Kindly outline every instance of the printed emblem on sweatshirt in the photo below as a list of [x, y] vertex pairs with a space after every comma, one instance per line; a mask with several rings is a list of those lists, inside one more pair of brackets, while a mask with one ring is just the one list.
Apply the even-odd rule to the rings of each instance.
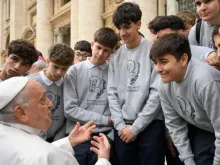
[[129, 79], [130, 77], [130, 85], [134, 85], [139, 76], [140, 70], [140, 63], [138, 62], [136, 62], [132, 60], [128, 60], [127, 68], [128, 74]]
[[178, 96], [176, 97], [178, 98], [176, 98], [181, 110], [183, 115], [186, 116], [194, 122], [195, 122], [195, 117], [196, 117], [194, 108], [193, 107], [191, 103], [187, 97], [185, 100], [182, 98]]
[[61, 98], [61, 96], [52, 92], [53, 91], [47, 91], [46, 94], [49, 99], [50, 99], [54, 106], [53, 107], [51, 110], [51, 113], [54, 114], [55, 112], [59, 107], [61, 103], [60, 104]]
[[93, 76], [89, 78], [89, 86], [90, 84], [89, 88], [90, 92], [96, 92], [96, 94], [97, 92], [96, 99], [99, 99], [101, 96], [106, 90], [107, 86], [107, 84], [105, 80], [100, 78], [97, 76]]

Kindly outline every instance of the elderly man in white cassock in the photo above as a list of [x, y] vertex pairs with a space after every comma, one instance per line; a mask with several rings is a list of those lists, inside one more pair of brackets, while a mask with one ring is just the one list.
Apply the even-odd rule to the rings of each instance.
[[[52, 103], [47, 97], [44, 88], [37, 82], [24, 77], [14, 77], [3, 81], [5, 82], [0, 83], [0, 164], [5, 165], [78, 165], [78, 162], [76, 161], [72, 147], [89, 139], [93, 129], [95, 128], [92, 121], [82, 126], [78, 122], [74, 130], [69, 135], [69, 136], [53, 143], [47, 143], [39, 137], [40, 131], [47, 131], [51, 123], [50, 110]], [[102, 133], [100, 136], [96, 136], [91, 143], [95, 146], [90, 149], [97, 153], [99, 158], [96, 165], [111, 165], [108, 161], [109, 157], [109, 151], [110, 149], [109, 144], [105, 136]]]

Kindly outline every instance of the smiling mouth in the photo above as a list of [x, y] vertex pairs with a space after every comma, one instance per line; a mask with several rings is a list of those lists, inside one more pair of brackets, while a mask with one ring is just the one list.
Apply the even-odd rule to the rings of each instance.
[[168, 74], [160, 74], [161, 77], [164, 77]]
[[204, 13], [200, 14], [204, 17], [204, 16], [208, 16], [210, 14], [206, 13]]

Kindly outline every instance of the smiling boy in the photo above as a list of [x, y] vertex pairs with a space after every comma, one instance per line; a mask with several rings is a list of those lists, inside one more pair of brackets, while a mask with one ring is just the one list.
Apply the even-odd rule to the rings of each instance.
[[158, 72], [162, 81], [160, 84], [159, 93], [167, 127], [174, 143], [180, 154], [180, 159], [187, 165], [220, 165], [220, 129], [219, 125], [220, 117], [220, 110], [219, 112], [220, 104], [219, 100], [220, 94], [220, 75], [219, 71], [210, 66], [191, 58], [191, 53], [189, 43], [185, 36], [177, 34], [169, 34], [163, 36], [155, 42], [151, 49], [151, 58], [155, 61], [157, 74]]

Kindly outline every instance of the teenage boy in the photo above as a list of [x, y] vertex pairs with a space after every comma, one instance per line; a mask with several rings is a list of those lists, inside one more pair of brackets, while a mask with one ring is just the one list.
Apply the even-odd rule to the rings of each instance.
[[220, 95], [220, 72], [212, 67], [191, 58], [191, 53], [188, 40], [185, 36], [176, 34], [169, 34], [162, 37], [152, 46], [151, 53], [151, 57], [155, 62], [156, 66], [156, 70], [160, 75], [162, 81], [160, 84], [159, 93], [167, 127], [174, 143], [180, 154], [180, 158], [184, 163], [186, 165], [220, 165], [220, 129], [219, 125], [220, 117], [220, 113], [219, 109], [220, 105], [219, 99]]
[[[65, 115], [67, 119], [67, 128], [66, 133], [69, 134], [76, 124], [76, 122], [80, 122], [80, 124], [84, 124], [92, 119], [97, 128], [93, 130], [93, 135], [103, 133], [110, 137], [113, 132], [112, 129], [112, 121], [107, 98], [108, 66], [106, 61], [113, 51], [118, 42], [118, 37], [116, 33], [110, 28], [105, 27], [96, 31], [94, 35], [94, 40], [91, 44], [92, 53], [92, 57], [87, 59], [86, 61], [81, 62], [74, 65], [69, 69], [65, 78], [64, 85], [64, 99]], [[87, 141], [74, 148], [76, 158], [80, 165], [93, 165], [97, 160], [97, 155], [96, 155], [90, 151], [91, 143], [91, 139]]]
[[[195, 0], [195, 4], [196, 8], [198, 14], [201, 19], [201, 24], [199, 28], [196, 28], [196, 25], [194, 25], [189, 34], [189, 42], [194, 45], [198, 45], [205, 46], [213, 48], [212, 36], [211, 35], [214, 29], [214, 26], [219, 24], [220, 20], [220, 0]], [[197, 30], [200, 30], [198, 31], [199, 35], [199, 39], [197, 36]], [[198, 42], [197, 40], [198, 38]]]
[[137, 165], [141, 164], [154, 165], [160, 165], [164, 163], [164, 146], [165, 148], [164, 122], [162, 119], [162, 113], [159, 100], [158, 89], [157, 91], [159, 78], [153, 68], [153, 64], [149, 57], [151, 42], [140, 36], [138, 32], [141, 26], [141, 19], [142, 13], [138, 5], [134, 3], [127, 2], [120, 5], [113, 14], [113, 22], [121, 39], [125, 44], [120, 47], [111, 58], [109, 66], [108, 85], [108, 97], [110, 109], [115, 130], [114, 131], [114, 137], [116, 149], [116, 153], [120, 160], [120, 165]]
[[[46, 141], [51, 142], [55, 140], [57, 140], [65, 136], [65, 129], [63, 128], [65, 119], [64, 114], [64, 108], [63, 87], [63, 78], [68, 69], [72, 64], [72, 62], [74, 59], [74, 51], [68, 45], [59, 43], [51, 47], [49, 51], [48, 68], [40, 72], [35, 74], [29, 75], [30, 79], [33, 79], [39, 82], [46, 90], [46, 94], [48, 98], [52, 101], [53, 105], [51, 112], [52, 123], [49, 129], [46, 133]], [[45, 137], [45, 134], [41, 135]], [[63, 131], [63, 136], [62, 134]]]
[[[156, 17], [149, 23], [148, 27], [151, 32], [156, 36], [155, 39], [156, 40], [162, 36], [166, 34], [175, 33], [181, 34], [185, 34], [186, 27], [182, 19], [177, 16], [173, 15], [169, 15], [171, 16], [160, 16]], [[190, 45], [190, 46], [192, 53], [192, 57], [201, 61], [205, 62], [208, 56], [213, 54], [214, 53], [215, 53], [213, 49], [206, 47], [202, 46]]]
[[[195, 4], [199, 17], [201, 18], [196, 25], [194, 25], [190, 31], [189, 36], [188, 36], [190, 44], [194, 45], [198, 45], [214, 48], [214, 47], [212, 39], [212, 33], [214, 29], [215, 25], [219, 25], [220, 19], [220, 0], [195, 0]], [[219, 67], [220, 69], [220, 56], [216, 53], [209, 56], [208, 55], [207, 61], [210, 65], [214, 65]]]
[[177, 16], [183, 20], [185, 27], [184, 33], [187, 37], [189, 34], [189, 32], [194, 25], [196, 24], [197, 20], [197, 19], [196, 15], [192, 12], [188, 10], [183, 10], [185, 11], [181, 11], [176, 14], [176, 16]]
[[85, 61], [88, 58], [86, 57], [91, 57], [92, 52], [91, 48], [91, 44], [87, 41], [86, 40], [82, 40], [77, 42], [76, 43], [74, 46], [74, 54], [75, 52], [74, 64], [78, 63], [79, 62]]
[[4, 53], [3, 58], [3, 59], [5, 62], [3, 66], [2, 70], [0, 70], [0, 82], [5, 80], [11, 77], [20, 76], [21, 76], [28, 72], [34, 62], [37, 61], [38, 57], [38, 54], [34, 46], [29, 42], [25, 40], [21, 39], [16, 39], [18, 40], [13, 40], [8, 46], [7, 51]]

